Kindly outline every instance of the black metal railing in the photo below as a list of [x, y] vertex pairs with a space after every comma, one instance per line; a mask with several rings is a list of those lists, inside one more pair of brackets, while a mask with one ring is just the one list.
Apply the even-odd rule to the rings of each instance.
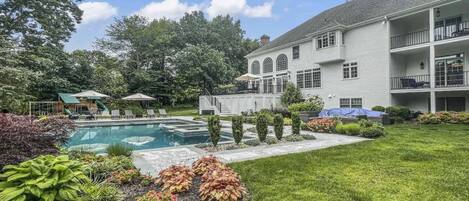
[[391, 89], [415, 89], [430, 88], [430, 75], [414, 75], [412, 76], [405, 76], [391, 77]]
[[443, 40], [448, 39], [460, 37], [469, 35], [469, 21], [463, 21], [465, 22], [461, 22], [455, 25], [443, 26], [435, 28], [434, 32], [435, 34], [435, 41]]
[[392, 49], [404, 47], [421, 44], [428, 43], [430, 38], [428, 29], [425, 30], [419, 31], [418, 31], [395, 36], [391, 37], [391, 47]]
[[469, 86], [469, 71], [465, 71], [463, 72], [447, 72], [446, 76], [436, 76], [435, 79], [435, 87], [439, 88], [456, 87], [465, 87]]

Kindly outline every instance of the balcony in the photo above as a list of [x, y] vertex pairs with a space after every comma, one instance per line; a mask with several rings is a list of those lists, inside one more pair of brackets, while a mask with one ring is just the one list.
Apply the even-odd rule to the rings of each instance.
[[[391, 90], [412, 89], [426, 89], [430, 88], [430, 75], [414, 75], [410, 76], [403, 76], [391, 77]], [[469, 71], [463, 71], [459, 72], [449, 72], [445, 75], [439, 75], [435, 76], [435, 88], [452, 88], [465, 87], [469, 87]]]
[[435, 41], [439, 41], [449, 39], [465, 36], [469, 35], [469, 21], [457, 22], [457, 20], [456, 19], [456, 23], [453, 23], [441, 21], [436, 23], [435, 34]]
[[405, 76], [391, 77], [391, 88], [392, 90], [403, 89], [421, 89], [430, 88], [430, 75], [414, 75], [412, 76]]
[[418, 31], [395, 36], [391, 37], [391, 48], [393, 49], [410, 46], [428, 43], [430, 38], [428, 29], [420, 31]]

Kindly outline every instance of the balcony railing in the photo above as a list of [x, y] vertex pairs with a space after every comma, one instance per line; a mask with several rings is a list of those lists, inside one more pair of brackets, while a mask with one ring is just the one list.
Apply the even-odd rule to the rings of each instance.
[[413, 76], [407, 76], [391, 77], [391, 89], [415, 89], [430, 88], [430, 75], [415, 75]]
[[435, 87], [439, 88], [454, 87], [465, 87], [469, 86], [469, 71], [465, 71], [463, 72], [449, 72], [444, 76], [436, 76], [435, 81]]
[[[414, 76], [405, 76], [391, 77], [391, 90], [402, 89], [419, 89], [430, 88], [430, 75], [416, 75]], [[469, 87], [469, 71], [465, 71], [463, 72], [449, 72], [445, 75], [441, 76], [435, 76], [435, 88], [444, 88], [465, 87]]]
[[391, 47], [392, 49], [410, 46], [427, 43], [429, 42], [429, 31], [427, 28], [426, 30], [418, 31], [401, 35], [399, 35], [391, 37]]
[[456, 25], [452, 25], [435, 28], [435, 41], [443, 40], [448, 39], [460, 37], [464, 36], [469, 35], [469, 21], [466, 21], [459, 23]]

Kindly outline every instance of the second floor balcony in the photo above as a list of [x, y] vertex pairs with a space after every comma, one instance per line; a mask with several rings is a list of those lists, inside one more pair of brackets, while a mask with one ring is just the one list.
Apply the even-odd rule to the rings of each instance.
[[[430, 74], [424, 75], [417, 75], [401, 76], [397, 76], [391, 77], [391, 90], [414, 89], [428, 89], [431, 87], [430, 78]], [[469, 71], [456, 71], [452, 72], [444, 72], [446, 73], [438, 72], [435, 76], [435, 88], [450, 88], [465, 87], [469, 87]]]

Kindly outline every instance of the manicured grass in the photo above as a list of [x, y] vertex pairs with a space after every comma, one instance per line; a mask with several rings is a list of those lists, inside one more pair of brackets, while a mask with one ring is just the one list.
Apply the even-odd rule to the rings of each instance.
[[405, 124], [387, 127], [388, 136], [376, 140], [310, 152], [276, 157], [238, 163], [230, 165], [241, 175], [253, 195], [253, 200], [289, 200], [293, 201], [304, 200], [467, 200], [469, 196], [469, 125], [437, 125], [423, 126]]
[[199, 111], [197, 107], [189, 106], [178, 106], [174, 107], [165, 107], [166, 110], [170, 116], [197, 116]]

